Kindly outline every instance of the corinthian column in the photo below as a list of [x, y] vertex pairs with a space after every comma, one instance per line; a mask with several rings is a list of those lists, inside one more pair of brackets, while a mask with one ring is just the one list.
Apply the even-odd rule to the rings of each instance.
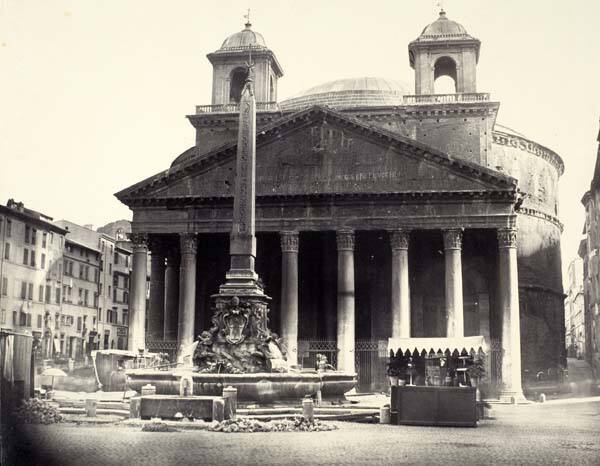
[[462, 238], [462, 229], [452, 229], [443, 231], [445, 255], [445, 292], [446, 304], [447, 326], [446, 337], [464, 337], [463, 301], [462, 282], [462, 264], [461, 260]]
[[409, 294], [410, 294], [409, 285], [408, 250], [409, 244], [409, 231], [397, 230], [390, 233], [390, 238], [392, 253], [392, 294], [391, 298], [392, 316], [392, 338], [409, 338], [411, 333], [410, 307]]
[[497, 231], [499, 250], [498, 262], [499, 266], [499, 293], [502, 322], [502, 347], [503, 351], [502, 364], [502, 377], [503, 389], [500, 395], [502, 399], [519, 402], [524, 400], [521, 381], [521, 354], [520, 331], [520, 321], [517, 260], [517, 230], [513, 228], [502, 228]]
[[172, 248], [167, 251], [166, 259], [165, 282], [164, 327], [164, 340], [177, 340], [179, 294], [179, 267], [180, 259], [178, 249]]
[[338, 358], [338, 369], [346, 372], [355, 373], [355, 296], [354, 273], [354, 233], [351, 231], [337, 231], [338, 268], [337, 293], [337, 344], [339, 349]]
[[281, 232], [282, 265], [281, 314], [281, 333], [287, 348], [287, 359], [288, 365], [298, 365], [298, 359], [298, 262], [299, 240], [298, 232], [292, 231]]
[[180, 281], [179, 304], [178, 327], [178, 353], [181, 353], [181, 348], [194, 342], [194, 337], [195, 304], [196, 292], [196, 268], [197, 238], [195, 234], [186, 233], [181, 235], [180, 240], [181, 259], [180, 268]]
[[150, 293], [148, 319], [148, 334], [151, 339], [163, 339], [164, 311], [165, 275], [165, 258], [163, 250], [163, 245], [159, 239], [154, 238], [150, 240], [151, 260], [150, 287]]
[[147, 238], [145, 234], [137, 233], [131, 233], [132, 249], [132, 268], [130, 281], [131, 286], [129, 310], [130, 318], [129, 325], [128, 348], [131, 351], [137, 351], [145, 348], [146, 289], [147, 267]]

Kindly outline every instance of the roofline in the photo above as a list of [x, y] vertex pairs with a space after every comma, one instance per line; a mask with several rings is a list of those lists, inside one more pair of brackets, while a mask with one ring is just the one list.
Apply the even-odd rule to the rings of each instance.
[[74, 240], [69, 238], [70, 237], [66, 237], [65, 242], [74, 244], [79, 247], [101, 254], [101, 251], [83, 243]]
[[257, 57], [266, 56], [272, 60], [273, 68], [278, 78], [282, 77], [284, 74], [283, 69], [276, 57], [273, 51], [266, 47], [251, 47], [247, 46], [229, 50], [220, 50], [207, 54], [206, 56], [210, 63], [213, 65], [223, 59], [230, 57], [238, 57], [242, 56], [246, 57], [248, 51], [252, 51], [252, 56]]
[[21, 212], [3, 205], [0, 205], [0, 212], [7, 216], [11, 216], [23, 221], [29, 222], [37, 225], [47, 229], [54, 232], [64, 235], [69, 231], [58, 226], [52, 222], [39, 218], [33, 216], [25, 212]]

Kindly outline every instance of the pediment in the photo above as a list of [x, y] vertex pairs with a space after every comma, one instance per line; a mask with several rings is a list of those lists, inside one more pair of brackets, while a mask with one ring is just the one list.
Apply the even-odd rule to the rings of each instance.
[[[256, 174], [256, 196], [288, 196], [292, 195], [418, 193], [481, 191], [515, 191], [516, 180], [471, 163], [453, 159], [440, 152], [411, 140], [367, 126], [362, 123], [326, 109], [314, 108], [260, 130], [257, 139]], [[236, 148], [234, 143], [210, 153], [192, 158], [183, 166], [173, 168], [116, 195], [123, 200], [134, 197], [157, 198], [199, 197], [222, 198], [232, 197], [235, 180], [235, 164]]]

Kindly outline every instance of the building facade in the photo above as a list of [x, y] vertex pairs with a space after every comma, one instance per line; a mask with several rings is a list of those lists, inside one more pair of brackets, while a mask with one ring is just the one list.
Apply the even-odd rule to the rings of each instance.
[[[277, 103], [277, 80], [283, 76], [282, 68], [260, 34], [250, 26], [226, 39], [218, 50], [207, 56], [213, 65], [213, 104], [199, 106], [188, 118], [196, 131], [196, 144], [176, 158], [169, 169], [115, 194], [133, 210], [133, 262], [130, 308], [130, 350], [144, 347], [146, 253], [152, 251], [148, 337], [177, 338], [181, 347], [210, 325], [212, 299], [228, 268], [240, 92], [244, 80], [240, 77], [251, 51], [257, 104], [256, 207], [257, 254], [256, 267], [270, 297], [270, 327], [284, 338], [291, 363], [299, 362], [301, 340], [325, 340], [335, 342], [337, 368], [353, 371], [358, 342], [393, 339], [480, 336], [503, 353], [502, 366], [495, 369], [506, 394], [521, 397], [521, 368], [535, 371], [564, 364], [564, 311], [560, 251], [561, 224], [558, 219], [557, 185], [564, 168], [559, 155], [495, 121], [500, 104], [477, 90], [476, 72], [481, 42], [443, 12], [408, 46], [410, 66], [415, 70], [414, 94], [398, 82], [380, 78], [343, 79], [313, 88]], [[451, 77], [456, 93], [435, 94], [437, 78]]]
[[585, 333], [584, 304], [584, 287], [583, 260], [580, 258], [576, 258], [569, 264], [567, 273], [568, 281], [567, 297], [565, 299], [565, 342], [567, 346], [567, 355], [573, 358], [584, 359], [586, 347], [585, 341], [586, 337]]
[[[74, 331], [84, 333], [79, 336], [88, 353], [93, 349], [123, 349], [127, 348], [128, 324], [128, 311], [130, 256], [132, 251], [127, 246], [127, 241], [94, 230], [89, 226], [81, 226], [65, 220], [55, 222], [69, 231], [65, 256], [65, 267], [68, 267], [69, 279], [68, 283], [73, 289], [66, 288], [65, 299], [69, 300], [67, 310], [73, 313]], [[70, 321], [69, 315], [64, 318]]]
[[50, 357], [56, 352], [60, 351], [59, 340], [61, 330], [63, 269], [63, 252], [66, 230], [54, 224], [51, 217], [26, 208], [23, 204], [10, 199], [5, 206], [0, 206], [0, 328], [13, 330], [28, 331], [41, 342], [37, 347], [41, 357]]
[[599, 143], [595, 169], [589, 190], [583, 195], [582, 202], [585, 208], [585, 223], [584, 232], [585, 238], [580, 245], [579, 254], [583, 260], [584, 292], [585, 354], [588, 361], [591, 365], [596, 378], [600, 377], [600, 261], [599, 257], [600, 245], [600, 131], [597, 139]]

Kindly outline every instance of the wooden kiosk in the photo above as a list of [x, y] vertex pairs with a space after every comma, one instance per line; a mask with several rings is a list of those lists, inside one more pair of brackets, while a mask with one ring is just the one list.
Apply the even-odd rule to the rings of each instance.
[[465, 357], [458, 356], [459, 366], [449, 367], [447, 355], [456, 352], [473, 354], [487, 349], [483, 336], [458, 338], [415, 338], [389, 339], [389, 349], [408, 355], [418, 353], [424, 360], [424, 364], [420, 364], [423, 373], [419, 375], [411, 364], [407, 373], [409, 378], [405, 386], [391, 386], [391, 423], [401, 425], [421, 425], [477, 427], [477, 399], [476, 388], [471, 386], [466, 371]]

